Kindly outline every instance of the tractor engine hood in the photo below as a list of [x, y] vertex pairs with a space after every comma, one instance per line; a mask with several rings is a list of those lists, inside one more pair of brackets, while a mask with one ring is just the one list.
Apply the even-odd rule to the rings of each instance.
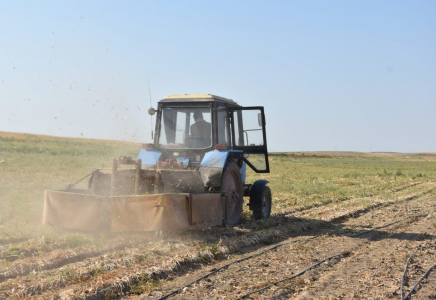
[[[190, 193], [201, 192], [208, 188], [213, 188], [221, 186], [221, 176], [226, 163], [228, 159], [238, 158], [243, 155], [241, 150], [215, 150], [204, 153], [204, 155], [190, 153], [187, 158], [182, 152], [176, 154], [179, 156], [173, 156], [174, 151], [163, 151], [155, 149], [142, 149], [137, 158], [142, 160], [142, 169], [153, 170], [161, 174], [164, 185], [164, 192], [185, 192]], [[202, 156], [203, 156], [199, 164], [195, 160]]]

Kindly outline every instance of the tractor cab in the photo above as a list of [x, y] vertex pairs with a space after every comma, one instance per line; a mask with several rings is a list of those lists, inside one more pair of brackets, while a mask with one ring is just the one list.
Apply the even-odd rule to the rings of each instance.
[[[183, 157], [184, 167], [189, 169], [199, 167], [207, 154], [216, 150], [235, 153], [239, 153], [241, 162], [244, 162], [256, 172], [265, 173], [269, 172], [265, 126], [265, 119], [263, 107], [242, 107], [232, 100], [209, 94], [181, 94], [168, 96], [158, 102], [155, 139], [153, 144], [146, 144], [145, 148], [161, 151], [162, 155], [159, 160], [171, 159], [181, 162]], [[151, 115], [157, 111], [151, 110]]]

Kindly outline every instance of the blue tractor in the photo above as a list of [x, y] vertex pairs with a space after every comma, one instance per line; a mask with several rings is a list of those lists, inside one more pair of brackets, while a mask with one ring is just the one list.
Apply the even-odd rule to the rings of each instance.
[[[248, 207], [252, 210], [254, 219], [270, 218], [272, 196], [266, 180], [258, 180], [253, 183], [246, 183], [246, 170], [247, 166], [257, 173], [269, 173], [269, 167], [266, 136], [264, 108], [260, 106], [250, 107], [242, 107], [232, 100], [210, 94], [180, 94], [168, 96], [158, 102], [157, 110], [150, 108], [148, 113], [157, 117], [153, 143], [144, 144], [136, 160], [129, 157], [114, 158], [112, 168], [96, 170], [91, 174], [88, 190], [77, 190], [69, 186], [65, 191], [46, 191], [44, 214], [44, 223], [70, 228], [90, 230], [129, 231], [147, 231], [154, 230], [200, 228], [222, 224], [233, 226], [239, 223], [243, 207], [244, 196], [249, 198]], [[80, 220], [69, 218], [72, 211], [81, 215]], [[135, 169], [125, 169], [120, 166], [127, 164], [134, 165]]]

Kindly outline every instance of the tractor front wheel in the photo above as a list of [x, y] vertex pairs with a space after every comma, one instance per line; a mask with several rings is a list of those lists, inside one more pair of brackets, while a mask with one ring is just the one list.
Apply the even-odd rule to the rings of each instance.
[[264, 186], [261, 197], [261, 205], [258, 210], [253, 210], [253, 218], [256, 220], [261, 219], [265, 219], [270, 217], [272, 199], [271, 192], [270, 188], [268, 186]]
[[243, 186], [241, 174], [240, 170], [236, 163], [232, 162], [226, 166], [222, 176], [221, 187], [221, 192], [227, 193], [227, 198], [228, 200], [225, 207], [226, 217], [223, 223], [227, 225], [234, 226], [238, 224], [241, 217], [243, 201]]

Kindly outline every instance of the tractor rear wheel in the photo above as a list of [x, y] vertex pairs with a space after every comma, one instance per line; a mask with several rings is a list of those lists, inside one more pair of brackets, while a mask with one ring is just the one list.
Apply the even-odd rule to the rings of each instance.
[[228, 199], [225, 209], [227, 215], [223, 223], [227, 225], [234, 226], [238, 224], [241, 217], [243, 201], [243, 186], [241, 173], [239, 168], [236, 163], [230, 162], [226, 166], [222, 176], [221, 183], [221, 192], [227, 193]]
[[253, 210], [253, 218], [256, 220], [261, 219], [265, 219], [270, 217], [272, 199], [271, 192], [270, 188], [268, 186], [264, 186], [261, 197], [261, 205], [260, 210]]

